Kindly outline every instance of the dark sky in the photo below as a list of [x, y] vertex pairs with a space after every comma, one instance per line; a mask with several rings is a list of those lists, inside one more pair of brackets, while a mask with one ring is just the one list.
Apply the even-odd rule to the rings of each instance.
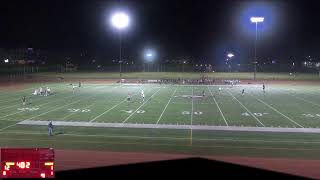
[[[117, 33], [110, 27], [108, 17], [114, 9], [121, 8], [130, 13], [132, 19], [130, 27], [123, 34], [123, 52], [125, 57], [133, 59], [140, 58], [144, 48], [151, 47], [157, 51], [159, 59], [190, 58], [214, 63], [221, 60], [229, 50], [236, 54], [237, 61], [248, 62], [253, 55], [254, 45], [254, 34], [252, 30], [255, 26], [251, 24], [242, 23], [240, 17], [254, 4], [265, 3], [271, 11], [267, 13], [265, 26], [258, 33], [258, 56], [262, 59], [275, 59], [279, 61], [288, 61], [291, 57], [296, 61], [302, 60], [303, 56], [310, 55], [320, 59], [320, 13], [317, 1], [295, 1], [291, 0], [263, 1], [223, 0], [112, 0], [37, 0], [6, 0], [0, 2], [0, 47], [31, 47], [43, 49], [73, 51], [87, 49], [93, 54], [105, 57], [108, 61], [118, 57], [118, 49], [119, 45]], [[273, 22], [268, 26], [269, 14]], [[245, 27], [252, 33], [244, 32]]]

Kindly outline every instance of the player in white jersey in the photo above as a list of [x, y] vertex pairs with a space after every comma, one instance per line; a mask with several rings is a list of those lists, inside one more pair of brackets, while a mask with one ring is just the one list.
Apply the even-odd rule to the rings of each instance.
[[144, 90], [141, 90], [141, 94], [142, 102], [144, 102], [145, 97]]

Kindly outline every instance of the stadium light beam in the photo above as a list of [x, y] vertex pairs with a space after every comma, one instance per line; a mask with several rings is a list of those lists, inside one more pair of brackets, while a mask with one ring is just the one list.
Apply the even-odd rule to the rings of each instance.
[[121, 30], [122, 30], [128, 27], [130, 22], [130, 19], [127, 13], [121, 12], [117, 12], [112, 15], [110, 20], [113, 27], [116, 27], [114, 28], [118, 29], [119, 37], [119, 66], [120, 80], [122, 76], [122, 49], [121, 45], [122, 41]]
[[4, 62], [7, 63], [9, 62], [9, 59], [4, 59]]
[[257, 58], [256, 53], [257, 55], [256, 51], [257, 47], [256, 49], [257, 43], [257, 35], [258, 23], [262, 23], [264, 21], [264, 17], [251, 17], [250, 20], [253, 24], [254, 22], [256, 26], [255, 38], [255, 42], [254, 45], [255, 43], [254, 54], [254, 63], [253, 61], [254, 67], [254, 80], [256, 80], [256, 76], [257, 68], [256, 69], [257, 63]]

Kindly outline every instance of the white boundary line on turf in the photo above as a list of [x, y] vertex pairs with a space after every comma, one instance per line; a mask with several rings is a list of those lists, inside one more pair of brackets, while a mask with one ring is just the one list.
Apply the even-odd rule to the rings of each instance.
[[[99, 115], [95, 117], [89, 121], [90, 123], [96, 120], [97, 119], [110, 111], [120, 105], [126, 101], [126, 98], [120, 102], [109, 109], [108, 109]], [[123, 86], [123, 84], [120, 85]], [[134, 97], [136, 95], [135, 93]]]
[[126, 101], [126, 99], [123, 100], [119, 103], [115, 105], [109, 109], [105, 111], [99, 115], [95, 117], [89, 121], [90, 123], [94, 121], [98, 118], [102, 116], [110, 111], [120, 105]]
[[316, 106], [320, 107], [320, 104], [315, 103], [311, 101], [306, 100], [297, 96], [295, 96], [291, 94], [288, 95], [295, 97], [293, 98], [295, 98], [303, 101], [311, 104]]
[[222, 111], [221, 110], [221, 109], [216, 100], [212, 92], [209, 87], [207, 87], [211, 95], [211, 96], [218, 108], [222, 117], [223, 117], [223, 119], [225, 122], [227, 126], [229, 126], [227, 121], [226, 120], [224, 115]]
[[[67, 99], [71, 98], [77, 95], [70, 95], [72, 96], [62, 97], [56, 100], [52, 101], [50, 101], [52, 98], [49, 99], [50, 102], [45, 103], [38, 105], [34, 105], [37, 107], [38, 107], [51, 103]], [[23, 112], [25, 111], [18, 111], [18, 112], [7, 115], [0, 117], [1, 120], [2, 118], [10, 116], [16, 114]], [[38, 99], [35, 101], [44, 100], [42, 99]], [[19, 104], [18, 104], [14, 106], [19, 106]], [[52, 97], [54, 97], [53, 95]], [[47, 98], [46, 100], [48, 100]], [[7, 109], [6, 107], [5, 109]], [[2, 110], [1, 108], [0, 110]]]
[[[44, 106], [44, 105], [55, 102], [70, 98], [71, 98], [75, 95], [71, 95], [73, 96], [69, 96], [61, 99], [60, 98], [56, 100], [49, 102], [44, 103], [39, 105], [36, 105], [36, 107]], [[3, 118], [13, 115], [18, 114], [26, 111], [19, 111], [11, 114], [10, 114], [0, 117], [0, 120]]]
[[266, 126], [252, 113], [252, 112], [238, 100], [233, 94], [229, 92], [229, 90], [226, 91], [240, 104], [243, 108], [245, 108], [248, 113], [255, 119], [264, 127]]
[[[71, 113], [61, 118], [60, 119], [60, 120], [64, 120], [65, 118], [69, 117], [77, 112], [73, 112], [75, 113]], [[120, 86], [114, 86], [110, 88], [112, 89], [109, 89], [111, 93], [115, 88], [121, 87], [123, 85], [118, 85]], [[81, 109], [88, 108], [95, 105], [97, 103], [95, 102], [93, 103], [92, 104], [85, 107], [81, 107], [83, 108]], [[97, 95], [93, 96], [95, 98], [90, 98], [93, 99], [97, 99], [95, 97], [96, 97], [100, 94], [95, 94]], [[103, 87], [97, 87], [100, 89], [101, 88], [101, 90], [103, 88], [105, 88]]]
[[[20, 105], [19, 101], [17, 104], [9, 106], [2, 106], [1, 105], [0, 110], [7, 109], [13, 107], [19, 106]], [[32, 102], [37, 102], [43, 100], [42, 98], [39, 98], [35, 100]], [[46, 100], [50, 100], [55, 97], [57, 96], [48, 96], [50, 97], [46, 97], [50, 99], [46, 99]], [[70, 97], [75, 96], [74, 93], [73, 95], [65, 97], [65, 98], [69, 98]], [[65, 95], [68, 95], [68, 93], [65, 93]], [[61, 95], [60, 93], [59, 95]]]
[[[34, 117], [38, 117], [51, 112], [64, 107], [67, 106], [71, 105], [72, 104], [80, 102], [80, 101], [84, 99], [80, 99], [80, 100], [72, 102], [73, 103], [66, 104], [62, 106], [56, 108], [40, 114], [27, 119], [25, 120], [30, 120], [36, 118]], [[0, 131], [2, 131], [9, 128], [14, 126], [20, 123], [18, 121], [17, 123], [10, 125], [6, 127], [0, 129]], [[69, 96], [69, 97], [73, 97], [77, 95], [71, 95], [73, 96]], [[62, 100], [64, 100], [63, 98]], [[24, 119], [23, 121], [25, 121]]]
[[[0, 104], [5, 102], [18, 101], [20, 100], [20, 98], [10, 99], [9, 101], [9, 97], [8, 99], [1, 101], [0, 100]], [[17, 93], [12, 96], [12, 97], [16, 97], [18, 94], [19, 96], [24, 94], [20, 92], [21, 93]], [[56, 87], [59, 85], [45, 85], [48, 87]], [[32, 87], [33, 88], [24, 89], [26, 90], [33, 89], [36, 87]], [[62, 87], [62, 89], [66, 88], [67, 87]], [[4, 107], [6, 106], [1, 106], [0, 108], [3, 107]], [[30, 94], [27, 95], [31, 95], [31, 91]]]
[[[27, 119], [25, 120], [31, 120], [37, 117], [41, 116], [45, 114], [47, 114], [51, 112], [64, 107], [78, 102], [82, 100], [79, 100], [62, 106], [60, 106], [51, 110], [45, 112], [40, 114]], [[16, 123], [11, 125], [10, 125], [6, 127], [0, 129], [0, 131], [2, 131], [13, 126], [17, 125], [19, 122]]]
[[301, 125], [287, 116], [282, 113], [270, 105], [258, 98], [251, 95], [253, 97], [259, 101], [260, 102], [267, 106], [271, 109], [273, 110], [287, 119], [298, 126], [302, 128], [303, 128], [305, 127]]
[[162, 117], [167, 108], [171, 101], [178, 88], [179, 87], [176, 87], [169, 100], [162, 112], [157, 121], [156, 124], [158, 124]]
[[121, 123], [123, 124], [127, 122], [125, 121], [128, 121], [131, 116], [132, 116], [143, 106], [156, 94], [162, 89], [159, 89], [151, 95], [145, 102], [141, 105], [131, 114]]

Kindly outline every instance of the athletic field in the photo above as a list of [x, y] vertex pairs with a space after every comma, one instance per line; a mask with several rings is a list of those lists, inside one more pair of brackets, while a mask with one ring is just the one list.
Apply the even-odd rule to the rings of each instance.
[[[276, 157], [294, 157], [320, 159], [320, 98], [319, 87], [312, 85], [276, 85], [266, 84], [266, 92], [262, 91], [262, 85], [218, 85], [207, 86], [195, 85], [123, 84], [96, 84], [82, 83], [82, 87], [78, 88], [73, 92], [72, 87], [69, 83], [41, 84], [41, 87], [50, 87], [54, 94], [49, 96], [36, 96], [31, 94], [40, 84], [33, 84], [21, 89], [10, 89], [2, 88], [0, 96], [0, 146], [21, 147], [53, 147], [61, 149], [81, 149], [104, 150], [131, 152], [153, 152], [182, 153], [200, 155], [230, 155]], [[47, 125], [49, 120], [53, 121], [55, 136], [49, 137]], [[23, 95], [27, 95], [27, 105], [23, 106], [21, 100]], [[143, 102], [140, 93], [143, 89], [145, 93], [145, 99]], [[131, 102], [126, 101], [128, 94], [132, 95]], [[245, 94], [240, 93], [244, 89]]]

